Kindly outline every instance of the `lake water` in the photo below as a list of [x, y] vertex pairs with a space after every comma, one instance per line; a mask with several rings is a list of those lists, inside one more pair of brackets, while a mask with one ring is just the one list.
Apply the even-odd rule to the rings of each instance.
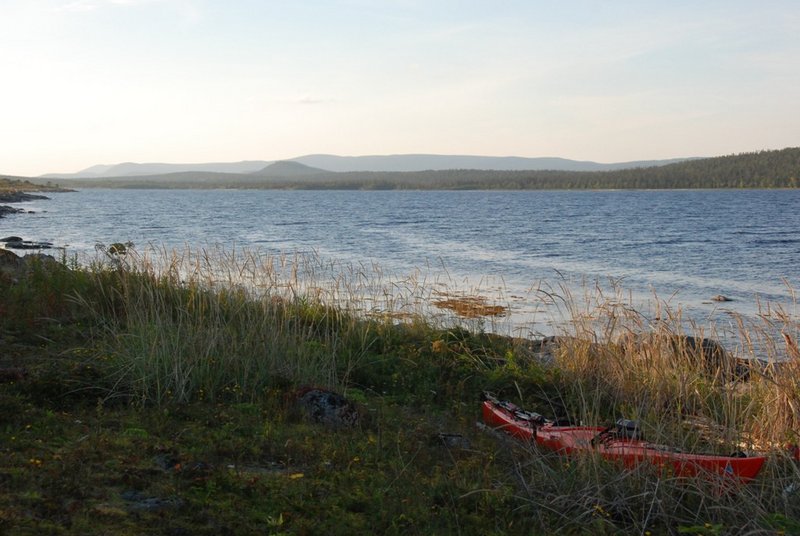
[[[542, 296], [568, 288], [581, 297], [585, 286], [593, 296], [597, 285], [606, 296], [618, 288], [649, 320], [658, 315], [658, 305], [666, 303], [700, 326], [733, 326], [737, 314], [749, 319], [781, 307], [796, 322], [797, 312], [791, 289], [800, 283], [800, 191], [466, 191], [390, 191], [88, 190], [50, 195], [51, 199], [18, 205], [36, 213], [0, 218], [0, 236], [19, 235], [26, 239], [50, 241], [74, 251], [94, 251], [94, 244], [131, 241], [139, 248], [147, 245], [252, 248], [271, 253], [312, 251], [324, 259], [373, 267], [400, 279], [409, 274], [508, 304], [513, 312], [492, 329], [511, 329], [522, 335], [546, 334], [553, 331], [552, 311], [536, 302]], [[710, 299], [719, 293], [734, 300], [721, 304]]]

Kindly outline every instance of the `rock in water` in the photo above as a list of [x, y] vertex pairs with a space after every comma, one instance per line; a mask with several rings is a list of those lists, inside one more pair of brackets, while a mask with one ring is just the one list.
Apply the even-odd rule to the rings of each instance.
[[25, 250], [44, 249], [53, 249], [53, 243], [43, 241], [39, 242], [27, 241], [21, 240], [23, 241], [12, 241], [6, 242], [5, 247], [9, 249]]
[[30, 194], [25, 192], [17, 191], [10, 191], [8, 192], [0, 192], [0, 202], [9, 203], [14, 203], [31, 201], [38, 200], [46, 200], [50, 198], [42, 195], [34, 194]]
[[360, 415], [358, 409], [355, 404], [338, 393], [324, 389], [316, 388], [304, 388], [297, 392], [299, 406], [303, 409], [311, 420], [315, 422], [335, 427], [353, 427], [359, 423]]
[[14, 214], [18, 213], [23, 212], [23, 209], [16, 208], [5, 205], [0, 205], [0, 218], [10, 214]]

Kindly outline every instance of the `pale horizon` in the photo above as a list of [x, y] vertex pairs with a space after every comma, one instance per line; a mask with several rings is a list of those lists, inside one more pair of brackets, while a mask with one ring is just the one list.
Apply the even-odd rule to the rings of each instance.
[[552, 157], [606, 163], [722, 155], [799, 146], [800, 134], [800, 7], [793, 1], [632, 2], [575, 1], [555, 6], [543, 1], [510, 1], [505, 3], [340, 0], [300, 2], [184, 0], [0, 0], [0, 66], [6, 74], [0, 92], [0, 174], [24, 176], [76, 172], [92, 166], [134, 162], [191, 163], [289, 159], [309, 154], [362, 155], [417, 154]]

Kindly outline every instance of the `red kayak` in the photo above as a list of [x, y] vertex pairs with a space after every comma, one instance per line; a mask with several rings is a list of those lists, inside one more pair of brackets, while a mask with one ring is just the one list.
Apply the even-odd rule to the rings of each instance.
[[606, 459], [620, 461], [627, 467], [632, 467], [644, 461], [660, 467], [670, 469], [675, 476], [716, 475], [746, 483], [758, 475], [766, 458], [762, 456], [748, 456], [742, 453], [726, 456], [688, 453], [672, 447], [651, 443], [643, 439], [639, 430], [633, 421], [620, 420], [615, 427], [606, 428], [600, 427], [562, 425], [557, 422], [549, 421], [538, 414], [526, 411], [509, 402], [499, 400], [486, 393], [482, 409], [484, 422], [488, 425], [497, 428], [514, 437], [527, 441], [533, 441], [541, 447], [569, 455], [584, 451], [595, 451]]

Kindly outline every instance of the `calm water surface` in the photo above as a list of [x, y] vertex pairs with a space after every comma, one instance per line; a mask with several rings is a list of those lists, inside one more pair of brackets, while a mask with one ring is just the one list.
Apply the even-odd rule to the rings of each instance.
[[[220, 245], [255, 248], [270, 252], [314, 251], [323, 258], [349, 263], [375, 263], [399, 277], [423, 269], [454, 285], [497, 293], [498, 299], [519, 300], [515, 322], [532, 333], [548, 331], [521, 303], [537, 288], [622, 286], [643, 308], [654, 306], [653, 293], [697, 322], [732, 322], [731, 312], [753, 317], [769, 302], [796, 314], [791, 288], [800, 283], [800, 191], [690, 191], [508, 192], [504, 191], [422, 192], [179, 190], [86, 190], [75, 193], [51, 195], [52, 199], [19, 205], [37, 213], [0, 218], [0, 236], [18, 235], [31, 240], [47, 240], [76, 251], [94, 251], [94, 244], [131, 241], [139, 247], [151, 243], [172, 247]], [[709, 300], [720, 293], [734, 300], [721, 304]]]

